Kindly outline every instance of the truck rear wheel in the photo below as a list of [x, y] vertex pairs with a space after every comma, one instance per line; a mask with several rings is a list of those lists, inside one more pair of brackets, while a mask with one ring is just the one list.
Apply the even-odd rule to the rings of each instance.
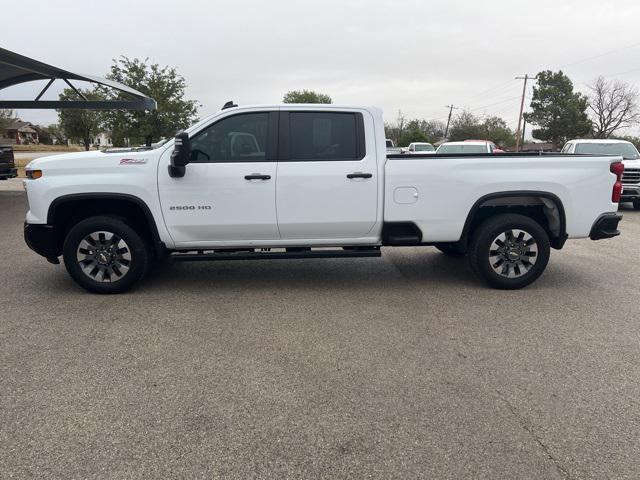
[[136, 231], [119, 218], [107, 216], [87, 218], [72, 227], [66, 237], [63, 247], [63, 256], [66, 269], [73, 279], [81, 286], [90, 292], [105, 294], [125, 292], [144, 276], [149, 264], [149, 252], [144, 241]]
[[547, 233], [534, 219], [518, 214], [501, 214], [486, 220], [474, 232], [469, 250], [469, 260], [473, 271], [491, 287], [501, 289], [517, 289], [525, 287], [535, 281], [544, 271], [548, 262], [550, 253], [550, 245]]

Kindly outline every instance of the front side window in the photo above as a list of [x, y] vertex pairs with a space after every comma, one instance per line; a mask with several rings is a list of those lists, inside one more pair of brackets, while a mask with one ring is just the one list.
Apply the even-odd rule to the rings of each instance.
[[265, 161], [267, 148], [268, 128], [268, 121], [269, 113], [260, 113], [240, 114], [225, 118], [207, 127], [192, 138], [192, 162], [200, 163], [207, 162], [256, 162]]
[[311, 160], [359, 160], [356, 114], [350, 113], [303, 112], [290, 112], [290, 125], [291, 159], [300, 161]]

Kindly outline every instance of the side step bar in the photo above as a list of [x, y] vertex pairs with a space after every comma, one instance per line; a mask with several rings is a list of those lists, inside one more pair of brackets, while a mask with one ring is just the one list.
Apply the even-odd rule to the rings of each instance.
[[338, 258], [381, 257], [381, 252], [379, 247], [362, 249], [358, 248], [345, 250], [341, 249], [309, 250], [299, 249], [292, 249], [289, 251], [279, 251], [273, 252], [260, 250], [256, 251], [249, 251], [227, 252], [225, 250], [213, 251], [200, 251], [197, 253], [172, 253], [170, 257], [175, 261], [219, 261], [240, 260], [285, 259], [326, 258]]

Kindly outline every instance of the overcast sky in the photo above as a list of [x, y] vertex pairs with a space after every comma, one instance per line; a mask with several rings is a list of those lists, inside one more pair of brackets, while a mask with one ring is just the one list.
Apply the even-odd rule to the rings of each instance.
[[[336, 103], [382, 106], [387, 120], [393, 120], [399, 108], [411, 118], [446, 119], [446, 103], [467, 108], [478, 114], [497, 114], [513, 125], [517, 119], [522, 83], [513, 79], [517, 75], [562, 67], [579, 90], [600, 74], [640, 84], [640, 2], [629, 0], [534, 1], [498, 0], [475, 1], [359, 0], [295, 0], [124, 1], [32, 0], [20, 8], [4, 9], [0, 46], [50, 64], [76, 72], [105, 76], [114, 57], [125, 55], [176, 67], [188, 83], [187, 97], [201, 102], [200, 117], [213, 113], [231, 98], [239, 104], [280, 102], [284, 93], [292, 89], [313, 89], [329, 94]], [[54, 111], [33, 110], [17, 112], [23, 119], [45, 124], [56, 122]], [[35, 96], [39, 88], [36, 83], [0, 93], [0, 98]]]

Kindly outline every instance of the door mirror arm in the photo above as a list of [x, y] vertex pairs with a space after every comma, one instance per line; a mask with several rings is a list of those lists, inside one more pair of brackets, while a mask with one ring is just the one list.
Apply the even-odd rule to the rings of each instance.
[[170, 164], [168, 168], [169, 174], [172, 177], [184, 177], [186, 170], [186, 165], [191, 161], [191, 142], [188, 133], [182, 131], [175, 136], [175, 140], [174, 149], [171, 155]]

